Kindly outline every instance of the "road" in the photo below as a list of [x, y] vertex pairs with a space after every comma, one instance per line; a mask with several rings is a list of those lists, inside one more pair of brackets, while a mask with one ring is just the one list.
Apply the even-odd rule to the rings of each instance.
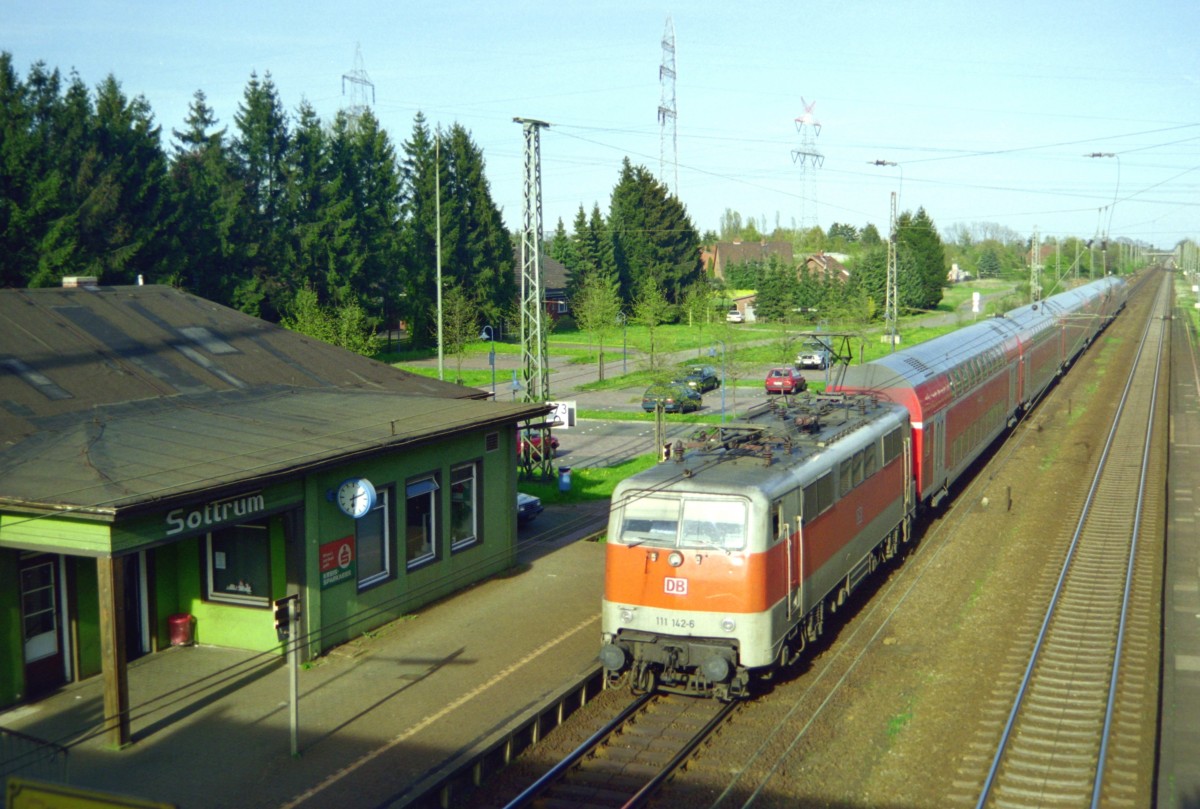
[[[652, 421], [607, 421], [590, 419], [579, 421], [575, 427], [554, 430], [561, 443], [554, 463], [559, 467], [571, 467], [590, 468], [612, 466], [655, 450], [654, 425]], [[670, 442], [683, 436], [695, 429], [695, 424], [673, 423], [668, 415], [667, 438]]]

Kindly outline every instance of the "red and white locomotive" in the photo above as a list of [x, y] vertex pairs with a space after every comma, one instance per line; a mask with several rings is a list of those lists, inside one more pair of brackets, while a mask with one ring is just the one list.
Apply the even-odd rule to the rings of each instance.
[[636, 690], [660, 689], [730, 699], [748, 694], [752, 676], [792, 661], [821, 632], [826, 611], [840, 605], [852, 590], [909, 539], [912, 520], [919, 507], [936, 505], [969, 466], [1038, 397], [1124, 305], [1127, 292], [1122, 280], [1106, 278], [848, 370], [830, 393], [771, 403], [760, 416], [700, 435], [689, 447], [677, 446], [672, 459], [620, 482], [613, 495], [608, 532], [600, 659], [612, 685], [627, 679]]

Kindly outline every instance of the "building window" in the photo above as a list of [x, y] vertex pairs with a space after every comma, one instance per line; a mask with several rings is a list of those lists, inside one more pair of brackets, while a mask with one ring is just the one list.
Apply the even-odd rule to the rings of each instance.
[[435, 476], [430, 475], [407, 482], [406, 487], [405, 532], [406, 565], [411, 568], [436, 559], [437, 553], [436, 539], [437, 535], [437, 494], [439, 487]]
[[451, 549], [456, 550], [476, 544], [480, 539], [480, 526], [479, 493], [481, 489], [479, 481], [479, 463], [473, 462], [451, 469], [450, 493]]
[[208, 534], [206, 540], [207, 600], [253, 606], [266, 606], [270, 604], [270, 549], [268, 525], [266, 520], [219, 529]]
[[393, 574], [393, 545], [392, 540], [390, 499], [391, 487], [380, 487], [377, 491], [376, 504], [365, 516], [355, 521], [355, 535], [358, 581], [358, 588], [362, 590], [389, 579]]

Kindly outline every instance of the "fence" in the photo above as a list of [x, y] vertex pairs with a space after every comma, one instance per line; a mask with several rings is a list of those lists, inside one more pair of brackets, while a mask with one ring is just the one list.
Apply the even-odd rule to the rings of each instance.
[[0, 727], [0, 807], [4, 807], [7, 780], [11, 776], [15, 776], [65, 784], [67, 777], [68, 751], [65, 747], [18, 732]]

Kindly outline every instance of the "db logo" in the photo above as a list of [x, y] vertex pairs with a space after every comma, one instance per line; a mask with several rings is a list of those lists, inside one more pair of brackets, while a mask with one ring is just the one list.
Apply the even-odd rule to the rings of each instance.
[[687, 595], [688, 581], [683, 578], [664, 578], [664, 593], [674, 595]]

